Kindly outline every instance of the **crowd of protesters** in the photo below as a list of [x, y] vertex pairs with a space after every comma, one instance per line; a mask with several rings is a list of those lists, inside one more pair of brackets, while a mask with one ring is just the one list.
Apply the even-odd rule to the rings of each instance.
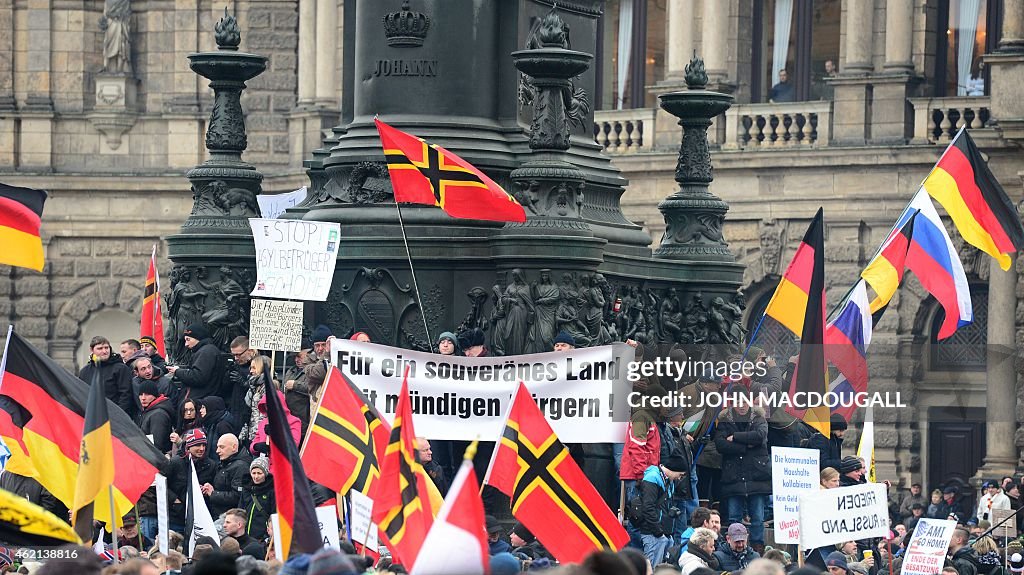
[[[890, 538], [849, 542], [806, 552], [801, 570], [795, 548], [771, 545], [771, 446], [802, 447], [819, 451], [822, 490], [866, 482], [864, 462], [842, 449], [848, 421], [833, 413], [829, 437], [778, 409], [772, 410], [762, 402], [727, 402], [721, 412], [703, 409], [698, 397], [738, 385], [762, 398], [782, 392], [795, 365], [781, 366], [763, 350], [751, 346], [748, 357], [769, 367], [764, 373], [734, 382], [708, 372], [690, 381], [644, 377], [633, 386], [647, 395], [679, 395], [687, 407], [633, 409], [624, 443], [612, 446], [623, 495], [621, 512], [632, 542], [620, 553], [600, 553], [568, 572], [706, 575], [733, 573], [756, 575], [828, 572], [832, 575], [875, 575], [888, 570], [897, 573], [910, 536], [921, 518], [955, 519], [959, 524], [949, 548], [949, 575], [1000, 575], [1003, 563], [1024, 565], [1020, 543], [987, 536], [995, 510], [1020, 508], [1021, 479], [1009, 477], [985, 483], [977, 506], [969, 508], [960, 487], [946, 485], [926, 494], [918, 483], [906, 491], [890, 488]], [[200, 573], [324, 573], [405, 572], [408, 566], [391, 564], [386, 552], [377, 564], [356, 553], [340, 524], [343, 551], [326, 551], [282, 564], [274, 558], [272, 516], [276, 509], [266, 427], [266, 394], [277, 393], [285, 406], [292, 436], [298, 445], [307, 430], [328, 373], [331, 330], [320, 324], [288, 365], [277, 369], [242, 336], [230, 341], [230, 358], [221, 353], [204, 325], [195, 324], [183, 332], [189, 359], [173, 366], [160, 356], [152, 336], [120, 342], [117, 354], [109, 340], [99, 335], [89, 342], [93, 360], [79, 373], [83, 382], [102, 378], [108, 398], [124, 410], [168, 457], [167, 490], [171, 552], [162, 555], [154, 544], [158, 532], [156, 490], [147, 491], [116, 532], [121, 563], [106, 569], [112, 573], [151, 573], [152, 569]], [[486, 516], [493, 574], [563, 569], [523, 524], [511, 524]], [[201, 541], [190, 558], [182, 539], [190, 464], [195, 466], [198, 481], [222, 539]], [[417, 457], [441, 493], [446, 492], [463, 448], [458, 442], [417, 439]], [[0, 478], [0, 487], [23, 496], [63, 518], [68, 510], [33, 479], [6, 472]], [[442, 355], [490, 356], [483, 331], [472, 329], [464, 333], [443, 332], [435, 347]], [[577, 345], [572, 335], [563, 331], [554, 338], [552, 351], [570, 351]], [[337, 495], [312, 482], [315, 504], [327, 504]], [[636, 341], [628, 341], [641, 361], [652, 352]], [[574, 460], [584, 461], [583, 446], [568, 445]], [[202, 571], [204, 563], [221, 563], [224, 570]], [[17, 565], [0, 551], [0, 568]], [[370, 341], [366, 333], [346, 335], [355, 341]]]

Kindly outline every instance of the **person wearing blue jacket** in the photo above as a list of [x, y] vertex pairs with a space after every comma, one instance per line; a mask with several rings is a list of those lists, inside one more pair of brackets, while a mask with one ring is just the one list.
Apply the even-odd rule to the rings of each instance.
[[669, 506], [673, 497], [675, 482], [687, 476], [690, 465], [683, 457], [674, 456], [662, 460], [660, 465], [647, 467], [639, 484], [642, 512], [636, 527], [640, 533], [645, 555], [653, 566], [663, 562], [671, 540], [672, 520], [682, 512]]

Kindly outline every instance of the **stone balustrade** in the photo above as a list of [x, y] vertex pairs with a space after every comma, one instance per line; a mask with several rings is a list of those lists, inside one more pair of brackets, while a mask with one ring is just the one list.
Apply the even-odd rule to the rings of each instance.
[[743, 104], [735, 105], [726, 112], [726, 132], [723, 149], [782, 149], [795, 147], [806, 148], [827, 147], [831, 139], [832, 123], [832, 101], [809, 101], [788, 103]]
[[653, 108], [639, 108], [620, 110], [601, 110], [595, 111], [594, 133], [595, 141], [603, 147], [605, 153], [614, 155], [641, 152], [649, 152], [653, 150], [655, 127], [655, 117], [657, 110]]
[[990, 112], [990, 98], [986, 96], [967, 96], [963, 97], [929, 98], [909, 98], [914, 110], [914, 137], [911, 144], [928, 144], [947, 145], [964, 124], [968, 129], [975, 130], [989, 128], [993, 119]]

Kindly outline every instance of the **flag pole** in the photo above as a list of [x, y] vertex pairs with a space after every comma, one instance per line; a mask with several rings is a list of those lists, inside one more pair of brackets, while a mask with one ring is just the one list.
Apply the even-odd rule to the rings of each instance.
[[118, 539], [116, 531], [117, 529], [117, 521], [113, 485], [108, 485], [109, 495], [110, 510], [111, 524], [112, 549], [114, 557], [114, 563], [119, 565]]
[[400, 202], [396, 199], [395, 203], [396, 205], [400, 227], [410, 269], [412, 281], [424, 328], [427, 341], [428, 350], [432, 353], [434, 352], [433, 342], [427, 322], [425, 309], [422, 303], [420, 292], [412, 259], [403, 218], [400, 206]]

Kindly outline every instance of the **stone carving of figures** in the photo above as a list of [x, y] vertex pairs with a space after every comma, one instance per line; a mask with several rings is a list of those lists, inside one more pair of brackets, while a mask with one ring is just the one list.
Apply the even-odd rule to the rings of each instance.
[[575, 301], [561, 297], [556, 315], [556, 331], [560, 332], [564, 331], [572, 336], [576, 343], [577, 348], [589, 346], [591, 342], [589, 334], [586, 327], [579, 318]]
[[507, 355], [517, 355], [527, 353], [533, 348], [531, 337], [533, 333], [531, 327], [537, 317], [529, 286], [525, 281], [522, 270], [514, 269], [510, 272], [512, 280], [501, 297], [501, 305], [504, 309], [504, 317], [495, 327], [494, 341], [502, 341], [502, 354]]
[[582, 301], [581, 308], [582, 320], [590, 336], [591, 342], [596, 342], [600, 341], [601, 328], [604, 311], [605, 301], [603, 293], [598, 285], [595, 277], [589, 276], [584, 276], [580, 297]]
[[679, 342], [682, 329], [683, 315], [680, 310], [680, 304], [677, 292], [675, 288], [669, 288], [667, 295], [661, 302], [659, 308], [659, 317], [661, 328], [661, 343], [674, 343]]
[[504, 355], [504, 341], [499, 335], [504, 325], [507, 313], [503, 296], [499, 285], [492, 286], [492, 294], [495, 301], [490, 316], [490, 322], [493, 326], [491, 342], [491, 352], [495, 355]]
[[707, 310], [704, 306], [701, 292], [696, 292], [692, 297], [691, 301], [686, 307], [684, 311], [685, 321], [685, 330], [694, 343], [703, 343], [708, 341], [708, 317]]
[[131, 74], [131, 34], [130, 25], [131, 11], [130, 0], [106, 0], [104, 11], [99, 24], [104, 33], [103, 55], [104, 59], [103, 72]]
[[743, 316], [743, 309], [746, 304], [745, 296], [739, 291], [735, 297], [733, 303], [723, 303], [722, 311], [726, 314], [730, 323], [729, 328], [730, 336], [734, 343], [741, 343], [745, 340], [746, 332], [742, 322]]
[[[647, 339], [648, 324], [646, 320], [645, 309], [645, 305], [642, 298], [633, 298], [626, 316], [625, 326], [622, 331], [625, 340], [633, 339], [642, 343], [650, 343]], [[634, 287], [634, 290], [638, 289]]]
[[227, 349], [230, 342], [234, 337], [244, 334], [245, 305], [249, 295], [234, 278], [232, 269], [225, 266], [220, 268], [221, 282], [215, 286], [217, 302], [214, 307], [203, 314], [202, 318], [210, 332], [215, 343], [222, 349]]
[[709, 341], [713, 344], [735, 344], [739, 342], [730, 331], [731, 323], [726, 317], [723, 311], [725, 307], [724, 299], [720, 297], [715, 297], [712, 301], [708, 315], [710, 328], [709, 333]]
[[461, 333], [473, 328], [478, 328], [485, 332], [489, 329], [489, 323], [484, 314], [483, 310], [488, 298], [488, 292], [484, 289], [480, 287], [474, 287], [466, 294], [471, 303], [471, 308], [456, 330], [456, 333]]
[[[178, 281], [174, 286], [168, 299], [168, 313], [175, 330], [175, 338], [171, 343], [173, 351], [172, 356], [175, 360], [180, 360], [183, 356], [185, 349], [182, 335], [190, 325], [201, 322], [205, 308], [205, 299], [208, 292], [202, 288], [199, 277], [193, 278], [191, 269], [183, 266], [179, 271]], [[198, 271], [197, 276], [202, 275]]]
[[621, 298], [621, 306], [619, 311], [614, 318], [618, 328], [618, 332], [624, 335], [628, 332], [630, 332], [631, 320], [633, 316], [633, 309], [637, 300], [636, 295], [637, 286], [624, 286]]
[[536, 315], [534, 326], [535, 334], [533, 338], [535, 352], [544, 352], [553, 350], [553, 339], [557, 335], [556, 326], [556, 318], [560, 297], [559, 288], [552, 282], [550, 269], [541, 269], [539, 283], [533, 283], [533, 298]]
[[573, 282], [572, 275], [569, 273], [563, 273], [561, 284], [559, 285], [560, 297], [563, 302], [567, 302], [575, 308], [578, 306], [577, 300], [580, 295]]

